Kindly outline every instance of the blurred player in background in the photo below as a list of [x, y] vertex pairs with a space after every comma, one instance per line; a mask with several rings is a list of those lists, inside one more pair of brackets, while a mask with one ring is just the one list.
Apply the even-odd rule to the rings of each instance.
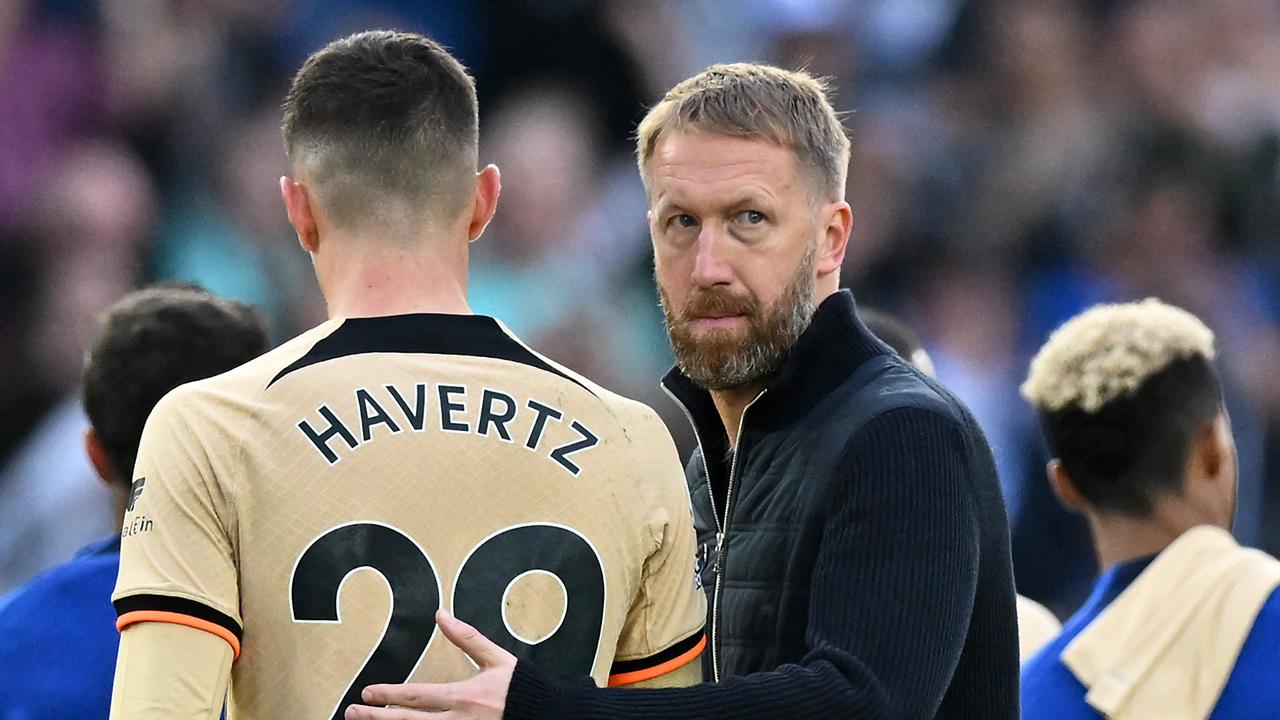
[[115, 599], [122, 634], [112, 713], [117, 718], [215, 718], [229, 680], [229, 713], [236, 718], [339, 718], [367, 683], [462, 679], [475, 673], [464, 654], [436, 638], [436, 609], [451, 609], [517, 654], [559, 677], [592, 676], [599, 684], [684, 684], [699, 678], [706, 602], [694, 576], [695, 547], [689, 499], [670, 434], [650, 408], [615, 395], [530, 350], [493, 318], [471, 315], [466, 301], [468, 248], [492, 218], [500, 191], [497, 167], [477, 168], [477, 108], [474, 84], [463, 67], [436, 43], [420, 35], [369, 31], [334, 42], [310, 57], [295, 78], [285, 103], [284, 136], [293, 176], [280, 180], [285, 206], [302, 246], [311, 256], [331, 320], [229, 374], [182, 388], [161, 400], [144, 433], [133, 478], [142, 485], [125, 523], [143, 528], [125, 538]]
[[936, 377], [935, 367], [932, 359], [917, 332], [897, 317], [873, 308], [859, 307], [859, 313], [868, 329], [881, 340], [891, 347], [899, 356], [910, 362], [930, 377]]
[[[217, 297], [194, 286], [161, 285], [130, 293], [105, 312], [88, 356], [82, 400], [92, 426], [85, 435], [85, 449], [101, 480], [110, 487], [117, 502], [117, 517], [123, 516], [145, 487], [144, 481], [133, 481], [132, 471], [146, 418], [158, 400], [178, 385], [219, 374], [261, 355], [268, 345], [263, 317], [246, 305]], [[0, 602], [0, 718], [99, 718], [107, 716], [119, 636], [110, 599], [118, 572], [121, 537], [115, 536], [84, 548], [74, 560], [49, 571]], [[122, 528], [127, 535], [141, 529], [132, 525]]]
[[[909, 361], [929, 376], [934, 377], [934, 365], [918, 334], [909, 326], [895, 316], [870, 308], [862, 307], [858, 311], [868, 329], [901, 356]], [[1061, 629], [1061, 625], [1053, 613], [1036, 601], [1020, 594], [1016, 597], [1020, 659], [1024, 662], [1045, 644], [1055, 637]]]
[[1102, 572], [1089, 599], [1066, 624], [1063, 633], [1026, 664], [1023, 677], [1024, 717], [1069, 720], [1105, 717], [1115, 720], [1280, 718], [1280, 562], [1260, 551], [1239, 547], [1229, 532], [1235, 514], [1237, 474], [1236, 451], [1216, 372], [1213, 334], [1197, 317], [1151, 298], [1145, 302], [1098, 306], [1081, 314], [1056, 331], [1034, 359], [1022, 393], [1037, 410], [1054, 457], [1048, 469], [1050, 483], [1063, 504], [1085, 516], [1092, 531]]

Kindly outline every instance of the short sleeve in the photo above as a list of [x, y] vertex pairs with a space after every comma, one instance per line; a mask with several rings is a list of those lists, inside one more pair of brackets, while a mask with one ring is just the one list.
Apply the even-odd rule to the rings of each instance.
[[642, 472], [638, 480], [653, 504], [654, 532], [658, 539], [657, 549], [646, 559], [639, 592], [629, 612], [610, 673], [609, 685], [626, 685], [644, 681], [670, 672], [696, 659], [705, 647], [706, 599], [696, 574], [696, 540], [690, 498], [676, 450], [666, 426], [650, 411], [645, 417], [638, 438], [643, 440], [637, 466]]
[[238, 577], [231, 535], [228, 531], [231, 508], [213, 470], [213, 459], [224, 444], [213, 426], [192, 421], [200, 396], [180, 389], [163, 398], [146, 421], [123, 520], [120, 570], [113, 598], [120, 631], [137, 622], [171, 622], [201, 629], [226, 639], [238, 656], [243, 625], [239, 613]]

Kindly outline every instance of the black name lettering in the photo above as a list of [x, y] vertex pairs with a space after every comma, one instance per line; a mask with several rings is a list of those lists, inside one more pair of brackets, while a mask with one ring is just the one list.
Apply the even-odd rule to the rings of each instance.
[[559, 421], [564, 415], [558, 410], [530, 399], [526, 405], [536, 413], [535, 419], [525, 443], [525, 447], [531, 450], [536, 450], [542, 439], [548, 417]]
[[354, 450], [358, 445], [356, 438], [327, 405], [321, 405], [318, 409], [319, 414], [330, 424], [323, 432], [317, 432], [310, 423], [305, 420], [299, 421], [298, 427], [322, 455], [331, 466], [339, 461], [339, 456], [329, 446], [329, 441], [336, 435], [340, 436], [345, 441], [349, 448]]
[[[439, 411], [432, 415], [432, 428], [427, 428], [429, 383], [421, 382], [411, 386], [384, 384], [381, 389], [354, 388], [351, 404], [344, 406], [349, 425], [328, 405], [321, 404], [315, 412], [321, 420], [303, 418], [296, 423], [300, 431], [330, 466], [340, 462], [343, 442], [352, 451], [378, 438], [396, 435], [408, 428], [415, 432], [434, 431], [471, 434], [478, 437], [497, 438], [507, 443], [516, 443], [514, 436], [528, 427], [523, 443], [525, 449], [538, 453], [575, 477], [582, 473], [577, 455], [600, 445], [602, 439], [583, 423], [558, 408], [531, 398], [519, 398], [501, 390], [480, 387], [478, 401], [474, 393], [478, 390], [459, 384], [434, 384]], [[136, 501], [146, 481], [139, 477], [130, 491], [130, 501]], [[474, 424], [468, 421], [470, 407], [478, 407]], [[551, 421], [567, 426], [566, 431], [551, 425]], [[387, 428], [380, 435], [374, 431], [380, 426]], [[139, 528], [131, 532], [146, 532]]]
[[569, 471], [572, 475], [577, 476], [580, 472], [580, 467], [568, 458], [569, 455], [591, 448], [599, 443], [599, 438], [575, 419], [571, 424], [571, 428], [580, 435], [581, 439], [571, 443], [557, 447], [551, 451], [550, 458]]
[[451, 401], [450, 396], [466, 393], [466, 388], [462, 386], [450, 385], [440, 385], [437, 387], [439, 398], [441, 425], [442, 430], [454, 432], [470, 432], [470, 427], [466, 423], [454, 421], [454, 412], [465, 411], [465, 405]]
[[[512, 442], [512, 437], [506, 425], [516, 416], [518, 406], [514, 398], [502, 392], [486, 389], [482, 393], [482, 403], [477, 425], [477, 434], [488, 437], [491, 425], [502, 439], [508, 442]], [[494, 406], [501, 402], [505, 407], [501, 414], [494, 413]]]
[[423, 430], [426, 417], [426, 396], [427, 384], [418, 382], [415, 386], [416, 400], [414, 405], [411, 409], [408, 403], [395, 386], [386, 384], [386, 389], [403, 413], [410, 427], [415, 431], [419, 432]]
[[369, 442], [372, 438], [372, 427], [381, 424], [387, 425], [393, 434], [400, 432], [400, 428], [370, 394], [367, 390], [362, 388], [355, 390], [360, 414], [362, 437], [364, 442]]

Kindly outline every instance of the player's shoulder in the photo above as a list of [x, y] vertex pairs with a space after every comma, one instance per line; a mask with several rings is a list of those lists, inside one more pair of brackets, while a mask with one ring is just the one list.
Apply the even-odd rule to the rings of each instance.
[[553, 366], [592, 393], [610, 416], [623, 428], [654, 431], [660, 429], [666, 434], [667, 428], [656, 412], [645, 403], [614, 392], [563, 366], [548, 360]]
[[[896, 356], [885, 357], [883, 365], [861, 388], [860, 396], [876, 409], [876, 414], [896, 411], [909, 410], [921, 415], [931, 414], [939, 420], [964, 425], [966, 412], [964, 404], [944, 386], [909, 363]], [[851, 377], [850, 384], [856, 387], [857, 380]]]
[[507, 330], [508, 334], [546, 365], [556, 374], [560, 375], [578, 385], [593, 396], [609, 415], [625, 427], [655, 428], [660, 427], [665, 433], [666, 427], [654, 410], [644, 403], [612, 391], [578, 372], [544, 355], [521, 341]]

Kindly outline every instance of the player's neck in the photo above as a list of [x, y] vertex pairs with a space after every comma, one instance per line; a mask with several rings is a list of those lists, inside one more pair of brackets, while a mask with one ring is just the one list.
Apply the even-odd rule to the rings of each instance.
[[467, 257], [464, 244], [459, 252], [450, 254], [434, 250], [408, 250], [396, 247], [372, 249], [367, 245], [356, 247], [359, 252], [348, 252], [332, 258], [316, 258], [318, 276], [328, 307], [330, 318], [349, 317], [366, 317], [422, 313], [471, 314], [467, 299]]
[[1117, 514], [1100, 515], [1092, 514], [1089, 518], [1092, 528], [1100, 570], [1105, 571], [1118, 564], [1158, 554], [1186, 531], [1198, 525], [1215, 524], [1212, 519], [1202, 516], [1189, 503], [1167, 500], [1158, 503], [1150, 517], [1138, 518]]

